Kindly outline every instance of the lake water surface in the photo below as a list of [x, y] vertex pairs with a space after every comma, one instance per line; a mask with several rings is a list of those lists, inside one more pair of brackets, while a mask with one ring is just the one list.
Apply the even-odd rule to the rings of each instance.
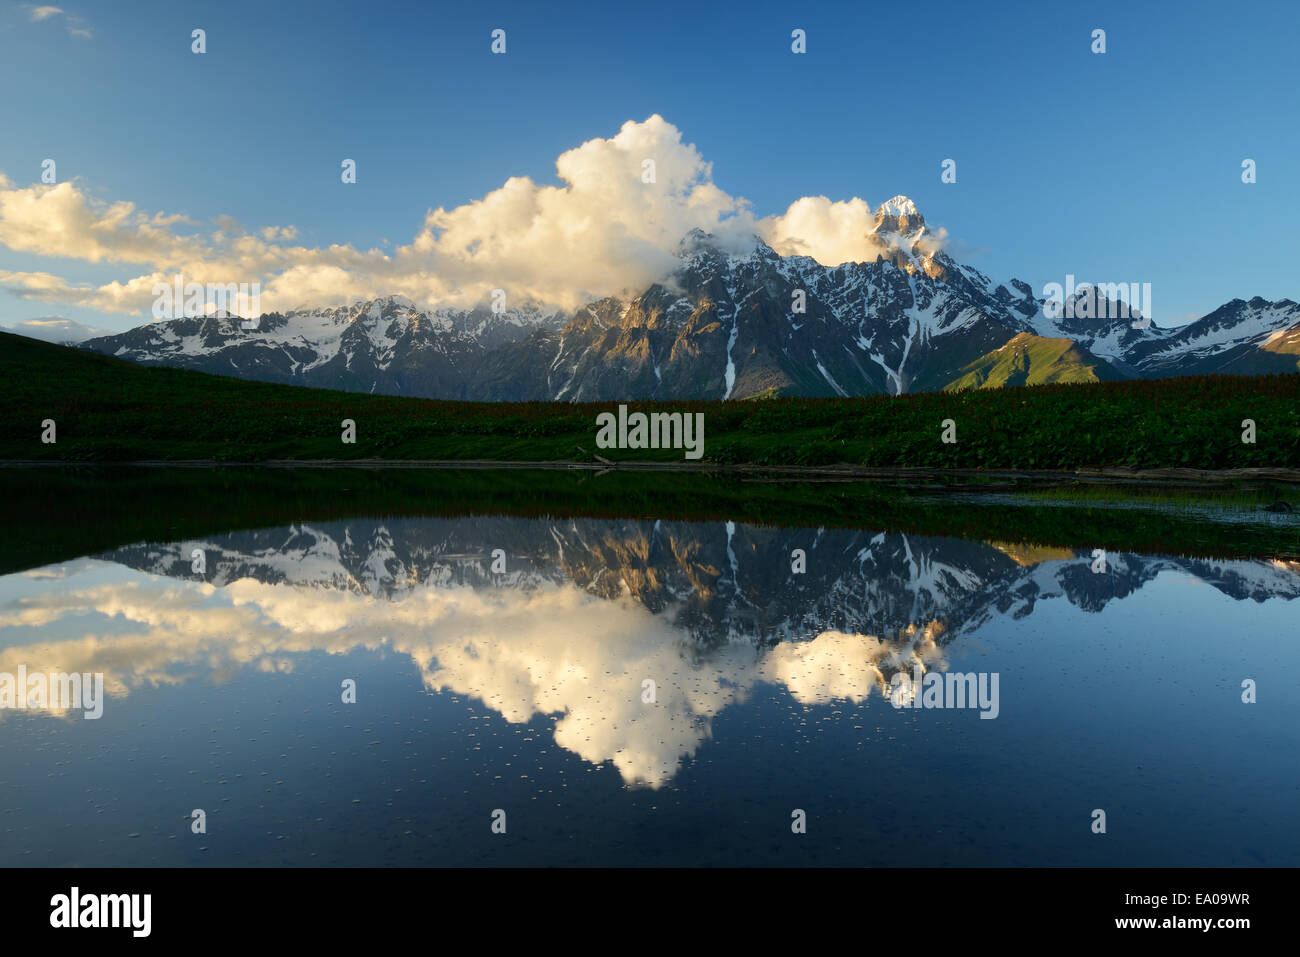
[[[331, 518], [127, 545], [0, 575], [0, 672], [103, 674], [103, 717], [50, 706], [0, 711], [0, 865], [20, 865], [1206, 865], [1300, 864], [1300, 603], [1300, 562], [1268, 555], [1222, 559], [1108, 550], [1103, 566], [1087, 546], [1014, 543], [874, 528], [777, 527], [739, 520], [481, 515]], [[918, 708], [897, 676], [968, 675], [995, 698]], [[193, 833], [193, 810], [203, 809], [207, 831]], [[1242, 703], [1246, 680], [1255, 682], [1257, 703]], [[1106, 833], [1094, 833], [1095, 810], [1105, 811]]]

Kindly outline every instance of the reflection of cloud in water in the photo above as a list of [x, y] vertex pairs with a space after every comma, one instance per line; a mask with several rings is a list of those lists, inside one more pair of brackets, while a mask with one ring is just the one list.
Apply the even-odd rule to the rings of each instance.
[[[390, 601], [352, 592], [239, 580], [223, 588], [150, 576], [92, 561], [68, 574], [57, 587], [32, 575], [2, 593], [17, 595], [0, 604], [0, 670], [104, 672], [107, 694], [121, 697], [137, 687], [223, 677], [242, 669], [289, 671], [301, 653], [389, 649], [412, 657], [428, 688], [478, 698], [512, 724], [525, 723], [539, 714], [556, 714], [555, 742], [592, 763], [612, 762], [628, 783], [664, 785], [710, 734], [711, 718], [762, 682], [782, 684], [802, 704], [865, 700], [873, 688], [884, 693], [885, 673], [919, 660], [942, 668], [935, 642], [939, 626], [911, 627], [894, 641], [827, 630], [810, 641], [784, 643], [762, 653], [748, 643], [730, 644], [697, 657], [681, 631], [634, 601], [600, 599], [572, 585], [547, 585], [530, 591], [423, 586]], [[656, 702], [642, 703], [642, 682], [655, 681]], [[41, 628], [43, 640], [23, 642], [27, 628]]]

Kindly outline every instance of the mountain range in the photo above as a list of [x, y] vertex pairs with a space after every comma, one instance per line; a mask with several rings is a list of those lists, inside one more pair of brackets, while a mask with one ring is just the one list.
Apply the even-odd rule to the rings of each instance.
[[638, 293], [600, 298], [570, 312], [528, 303], [498, 310], [488, 307], [423, 309], [402, 296], [388, 296], [345, 306], [265, 313], [251, 330], [237, 318], [194, 317], [154, 322], [120, 334], [88, 339], [80, 347], [145, 364], [160, 364], [264, 381], [364, 392], [444, 399], [503, 401], [604, 401], [630, 399], [735, 399], [765, 396], [840, 396], [1224, 373], [1253, 374], [1296, 372], [1300, 365], [1300, 305], [1288, 300], [1234, 299], [1187, 326], [1158, 327], [1096, 287], [1081, 286], [1054, 311], [1022, 280], [999, 283], [947, 255], [912, 202], [900, 195], [878, 207], [872, 237], [881, 250], [875, 261], [826, 266], [807, 256], [779, 254], [759, 239], [738, 249], [696, 229], [682, 239], [674, 272]]

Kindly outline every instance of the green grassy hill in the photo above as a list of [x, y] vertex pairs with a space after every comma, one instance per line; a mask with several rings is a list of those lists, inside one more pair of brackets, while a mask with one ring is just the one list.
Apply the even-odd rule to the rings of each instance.
[[[616, 404], [467, 403], [366, 395], [245, 381], [176, 369], [148, 367], [8, 334], [0, 334], [0, 459], [68, 461], [208, 460], [227, 461], [370, 459], [407, 460], [592, 461], [595, 453], [614, 461], [684, 462], [681, 450], [597, 450], [596, 415], [616, 409]], [[1300, 467], [1300, 374], [1066, 384], [848, 399], [770, 399], [752, 402], [628, 403], [633, 410], [704, 413], [706, 463], [991, 469], [1070, 469], [1111, 466], [1212, 468]], [[356, 444], [340, 442], [344, 418], [356, 421]], [[1242, 419], [1256, 422], [1257, 443], [1242, 443]], [[43, 420], [56, 422], [56, 443], [41, 442]], [[954, 421], [957, 443], [941, 442], [944, 421]]]
[[990, 388], [1058, 383], [1080, 383], [1122, 380], [1122, 376], [1105, 362], [1066, 338], [1045, 338], [1021, 332], [1000, 348], [963, 367], [960, 376], [944, 388], [946, 392], [972, 388]]

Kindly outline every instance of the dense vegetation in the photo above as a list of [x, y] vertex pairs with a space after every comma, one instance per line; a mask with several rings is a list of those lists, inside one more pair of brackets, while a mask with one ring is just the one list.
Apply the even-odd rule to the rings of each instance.
[[[616, 404], [464, 403], [365, 395], [252, 382], [180, 370], [144, 366], [0, 333], [0, 374], [5, 398], [0, 416], [0, 459], [69, 461], [204, 460], [225, 461], [376, 459], [399, 460], [592, 461], [594, 453], [616, 461], [684, 462], [681, 450], [597, 450], [595, 417]], [[632, 403], [632, 409], [705, 413], [705, 464], [788, 465], [1070, 470], [1089, 467], [1300, 468], [1300, 374], [1067, 384], [853, 399], [770, 399], [747, 402]], [[356, 444], [341, 443], [343, 419], [356, 421]], [[41, 443], [42, 421], [56, 422], [57, 443]], [[1242, 443], [1244, 419], [1256, 422], [1257, 443]], [[955, 423], [956, 444], [940, 441], [945, 419]]]

